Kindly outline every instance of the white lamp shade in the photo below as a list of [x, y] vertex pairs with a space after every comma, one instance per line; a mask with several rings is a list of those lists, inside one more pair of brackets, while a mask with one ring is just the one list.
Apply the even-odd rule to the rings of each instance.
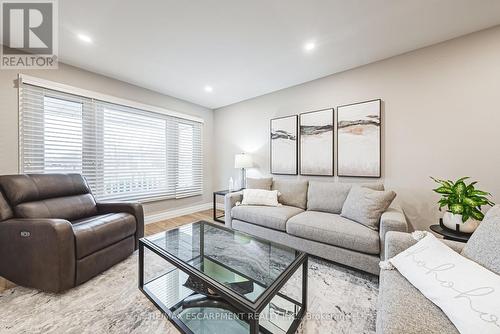
[[235, 168], [241, 169], [242, 168], [248, 168], [252, 167], [252, 160], [250, 155], [244, 154], [236, 154], [235, 157]]

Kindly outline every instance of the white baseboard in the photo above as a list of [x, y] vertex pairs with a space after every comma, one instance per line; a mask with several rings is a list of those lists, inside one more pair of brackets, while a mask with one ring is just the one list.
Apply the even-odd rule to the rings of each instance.
[[[210, 202], [192, 206], [178, 209], [162, 211], [162, 212], [146, 215], [145, 216], [145, 224], [148, 224], [160, 221], [177, 217], [193, 213], [200, 211], [211, 209], [213, 208], [213, 202]], [[219, 210], [224, 210], [224, 203], [216, 203], [216, 208]]]
[[158, 213], [150, 214], [145, 216], [145, 224], [149, 224], [152, 223], [185, 215], [193, 213], [200, 211], [211, 209], [214, 203], [210, 202], [209, 203], [205, 203], [193, 206], [177, 209], [163, 211]]

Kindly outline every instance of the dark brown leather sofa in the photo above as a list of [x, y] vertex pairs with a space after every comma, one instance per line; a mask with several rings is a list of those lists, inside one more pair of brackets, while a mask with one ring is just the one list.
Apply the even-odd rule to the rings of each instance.
[[33, 174], [29, 175], [14, 175], [0, 176], [0, 275], [17, 284], [46, 291], [59, 292], [81, 284], [129, 256], [138, 246], [138, 240], [144, 235], [144, 217], [142, 205], [135, 203], [97, 203], [85, 179], [80, 174]]

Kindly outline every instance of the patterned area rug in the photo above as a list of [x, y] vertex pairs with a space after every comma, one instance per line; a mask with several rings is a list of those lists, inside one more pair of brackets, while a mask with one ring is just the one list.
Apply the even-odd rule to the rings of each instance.
[[[150, 334], [159, 333], [166, 334], [178, 332], [175, 328], [137, 288], [137, 252], [126, 260], [84, 284], [61, 294], [51, 294], [21, 287], [15, 287], [0, 294], [0, 333], [146, 333]], [[378, 291], [378, 279], [374, 276], [353, 271], [331, 263], [311, 257], [309, 261], [308, 312], [297, 333], [375, 333], [376, 302]]]

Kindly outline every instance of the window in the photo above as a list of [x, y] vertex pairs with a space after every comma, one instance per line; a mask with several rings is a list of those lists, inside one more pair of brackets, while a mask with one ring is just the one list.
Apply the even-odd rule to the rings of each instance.
[[148, 200], [187, 197], [202, 194], [202, 124], [198, 122], [103, 101], [64, 93], [27, 84], [22, 84], [20, 92], [20, 165], [22, 173], [82, 173], [86, 178], [95, 196], [101, 200]]
[[[201, 150], [201, 138], [198, 138], [199, 134], [197, 134], [196, 130], [192, 124], [181, 123], [178, 124], [178, 136], [179, 140], [178, 151], [178, 164], [177, 168], [179, 171], [179, 175], [177, 181], [177, 188], [180, 193], [187, 192], [197, 183], [201, 182], [202, 174], [201, 175], [202, 163], [201, 158], [194, 153]], [[194, 138], [196, 140], [190, 140]]]
[[46, 172], [67, 172], [82, 173], [82, 153], [83, 149], [82, 136], [82, 113], [83, 109], [81, 103], [44, 96], [43, 103], [43, 127], [44, 131], [43, 142], [43, 170]]

